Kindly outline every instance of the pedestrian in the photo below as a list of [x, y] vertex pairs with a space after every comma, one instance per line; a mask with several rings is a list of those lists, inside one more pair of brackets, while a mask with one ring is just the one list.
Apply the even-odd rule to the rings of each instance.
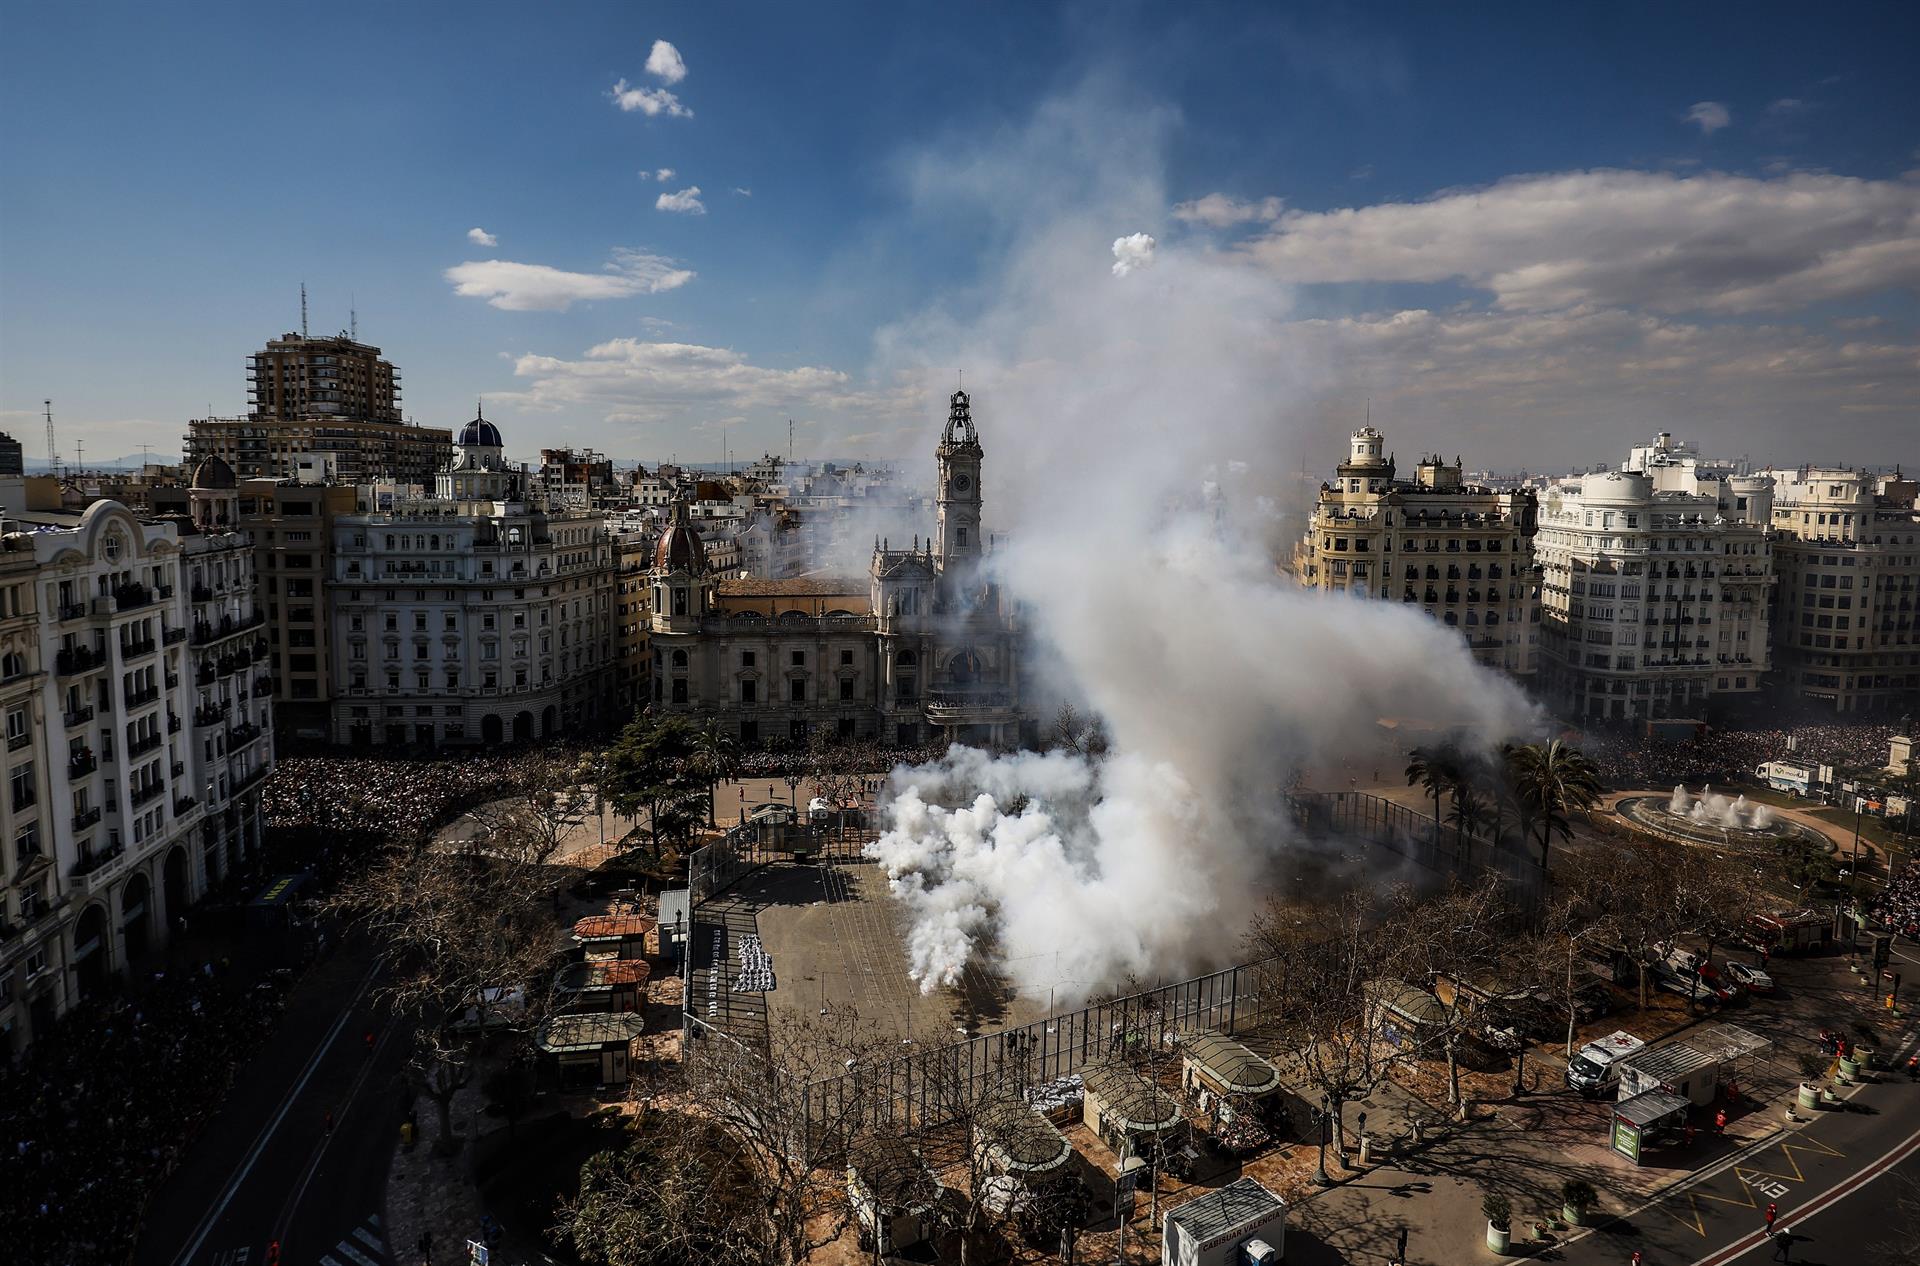
[[1714, 1121], [1714, 1127], [1716, 1135], [1724, 1135], [1724, 1131], [1727, 1123], [1727, 1114], [1724, 1108], [1716, 1110]]
[[1775, 1253], [1772, 1260], [1784, 1262], [1790, 1262], [1792, 1245], [1794, 1241], [1794, 1237], [1788, 1228], [1782, 1226], [1772, 1236], [1775, 1247]]
[[1630, 1259], [1630, 1266], [1642, 1266], [1644, 1259], [1643, 1252], [1637, 1249], [1632, 1252]]
[[431, 1229], [424, 1230], [419, 1238], [417, 1247], [420, 1255], [421, 1266], [431, 1266], [433, 1235]]
[[364, 1036], [364, 1044], [368, 1055], [371, 1056], [374, 1052], [376, 1044], [376, 1037], [373, 1030], [367, 1030]]
[[1907, 1070], [1911, 1081], [1920, 1081], [1920, 1055], [1910, 1056], [1907, 1062]]
[[1772, 1233], [1777, 1215], [1777, 1203], [1769, 1202], [1764, 1213], [1766, 1229], [1768, 1233]]

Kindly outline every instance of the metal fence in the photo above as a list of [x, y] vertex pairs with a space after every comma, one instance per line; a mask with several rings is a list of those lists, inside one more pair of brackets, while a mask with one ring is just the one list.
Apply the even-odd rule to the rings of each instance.
[[[1174, 1036], [1205, 1031], [1242, 1036], [1280, 1019], [1272, 989], [1262, 987], [1272, 960], [1260, 960], [1114, 998], [1023, 1026], [922, 1050], [810, 1083], [803, 1090], [808, 1147], [823, 1145], [853, 1122], [891, 1122], [914, 1128], [933, 1128], [951, 1121], [957, 1106], [975, 1101], [988, 1090], [1044, 1088], [1091, 1065], [1128, 1055], [1145, 1042], [1154, 1050], [1168, 1050]], [[1456, 832], [1437, 829], [1434, 818], [1382, 797], [1354, 792], [1304, 793], [1291, 798], [1296, 823], [1307, 837], [1352, 840], [1375, 844], [1441, 874], [1471, 877], [1490, 872], [1505, 876], [1525, 906], [1536, 904], [1543, 887], [1537, 863], [1513, 846], [1470, 834], [1462, 848]], [[747, 823], [688, 857], [693, 909], [769, 861], [792, 854], [794, 840]], [[703, 1042], [740, 1042], [687, 1012], [683, 1024], [685, 1057], [696, 1064]], [[857, 857], [859, 846], [809, 834], [811, 847]]]

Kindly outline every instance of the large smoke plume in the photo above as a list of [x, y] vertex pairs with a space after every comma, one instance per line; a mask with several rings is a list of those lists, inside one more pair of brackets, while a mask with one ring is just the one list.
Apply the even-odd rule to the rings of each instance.
[[1322, 421], [1338, 368], [1302, 362], [1286, 332], [1298, 315], [1290, 289], [1170, 225], [1162, 171], [1179, 122], [1098, 78], [1045, 105], [1029, 124], [980, 147], [945, 141], [913, 170], [915, 192], [930, 216], [973, 216], [997, 254], [991, 284], [886, 332], [883, 360], [965, 366], [986, 451], [988, 528], [1011, 533], [992, 564], [1008, 594], [1022, 603], [1044, 687], [1100, 716], [1113, 748], [1099, 764], [1068, 753], [1000, 757], [958, 748], [936, 766], [894, 772], [887, 831], [874, 849], [910, 911], [912, 971], [927, 990], [951, 982], [974, 955], [992, 955], [1024, 993], [1094, 991], [1131, 975], [1170, 975], [1229, 957], [1289, 853], [1280, 793], [1291, 771], [1378, 759], [1379, 721], [1388, 717], [1503, 737], [1532, 727], [1532, 706], [1510, 681], [1476, 667], [1459, 636], [1400, 604], [1301, 595], [1274, 567], [1275, 519], [1304, 462], [1321, 471], [1341, 454], [1352, 420]]

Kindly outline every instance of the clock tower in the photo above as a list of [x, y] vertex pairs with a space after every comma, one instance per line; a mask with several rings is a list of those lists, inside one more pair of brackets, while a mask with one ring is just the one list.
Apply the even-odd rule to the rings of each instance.
[[956, 571], [970, 568], [982, 556], [980, 475], [983, 453], [971, 415], [969, 396], [962, 390], [956, 390], [950, 398], [950, 415], [936, 453], [938, 514], [935, 548], [936, 565], [943, 573], [957, 563]]

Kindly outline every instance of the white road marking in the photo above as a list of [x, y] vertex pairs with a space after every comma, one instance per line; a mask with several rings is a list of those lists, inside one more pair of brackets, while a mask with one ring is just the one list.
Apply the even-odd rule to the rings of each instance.
[[342, 1253], [360, 1266], [379, 1266], [373, 1260], [353, 1247], [348, 1241], [344, 1240], [335, 1246], [335, 1251]]
[[383, 1254], [387, 1251], [384, 1244], [378, 1237], [373, 1235], [363, 1228], [356, 1227], [353, 1232], [353, 1236], [375, 1252]]
[[342, 1264], [329, 1255], [323, 1255], [320, 1259], [320, 1266], [342, 1266]]

